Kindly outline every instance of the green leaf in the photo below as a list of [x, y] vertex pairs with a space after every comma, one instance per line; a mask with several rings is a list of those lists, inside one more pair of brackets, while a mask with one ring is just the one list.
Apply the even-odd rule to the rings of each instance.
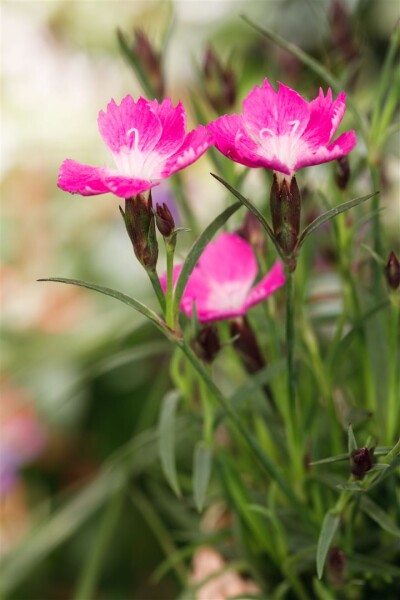
[[176, 390], [172, 390], [163, 399], [160, 413], [159, 426], [159, 453], [163, 470], [167, 480], [177, 496], [180, 497], [181, 493], [176, 470], [175, 451], [175, 427], [177, 407], [180, 395]]
[[174, 295], [174, 314], [176, 314], [185, 289], [186, 285], [191, 274], [206, 245], [210, 242], [215, 233], [223, 226], [230, 217], [233, 214], [242, 206], [239, 202], [226, 209], [212, 221], [193, 244], [187, 256], [176, 284]]
[[193, 470], [193, 490], [195, 503], [198, 511], [200, 512], [203, 510], [206, 494], [210, 479], [212, 466], [212, 453], [210, 447], [199, 441], [195, 448]]
[[385, 479], [389, 476], [391, 475], [399, 468], [400, 464], [400, 454], [398, 454], [393, 460], [386, 470], [380, 472], [376, 479], [368, 486], [368, 490], [369, 490], [378, 485]]
[[396, 567], [395, 565], [383, 560], [370, 556], [354, 554], [347, 554], [346, 559], [352, 571], [359, 571], [362, 575], [364, 580], [368, 574], [373, 574], [381, 578], [394, 577], [400, 577], [400, 567]]
[[361, 499], [360, 506], [364, 513], [366, 514], [374, 521], [385, 531], [394, 536], [400, 538], [400, 530], [397, 526], [388, 515], [388, 514], [381, 509], [376, 503], [371, 500], [368, 496], [364, 495]]
[[329, 210], [318, 217], [304, 229], [300, 237], [295, 250], [299, 250], [302, 245], [308, 236], [312, 233], [318, 228], [325, 223], [338, 215], [356, 206], [377, 195], [380, 192], [375, 192], [365, 196], [359, 197], [355, 199], [350, 200], [335, 207]]
[[55, 282], [79, 286], [96, 291], [103, 294], [114, 298], [124, 303], [133, 308], [154, 323], [158, 329], [162, 331], [167, 337], [171, 337], [172, 335], [164, 322], [156, 313], [140, 302], [116, 290], [79, 280], [62, 278], [48, 278], [44, 279], [39, 279], [40, 282]]
[[316, 559], [318, 580], [322, 578], [324, 566], [329, 549], [340, 522], [340, 517], [328, 512], [325, 516], [318, 541]]
[[354, 492], [365, 492], [366, 490], [360, 483], [354, 482], [345, 482], [347, 483], [343, 483], [336, 485], [337, 489], [344, 490], [346, 490]]
[[[241, 15], [244, 21], [256, 30], [262, 35], [266, 37], [278, 46], [287, 51], [315, 73], [329, 85], [331, 86], [336, 93], [342, 92], [342, 83], [319, 62], [296, 45], [287, 41], [276, 33], [271, 29], [266, 27], [261, 27], [244, 15]], [[362, 130], [364, 138], [366, 135], [367, 127], [361, 114], [349, 96], [347, 94], [347, 104], [349, 108], [353, 113], [357, 120], [359, 126]]]
[[222, 178], [215, 174], [211, 173], [212, 176], [216, 179], [223, 185], [245, 206], [251, 211], [261, 224], [273, 243], [279, 255], [284, 259], [281, 249], [278, 244], [273, 231], [269, 225], [267, 221], [259, 210], [247, 199], [237, 190], [234, 188]]
[[358, 448], [357, 442], [354, 435], [353, 428], [351, 424], [349, 424], [348, 429], [348, 452], [350, 457], [352, 453], [352, 452]]

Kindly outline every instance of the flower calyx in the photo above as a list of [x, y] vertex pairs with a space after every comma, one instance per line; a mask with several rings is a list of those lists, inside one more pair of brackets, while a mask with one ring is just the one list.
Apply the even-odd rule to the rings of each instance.
[[120, 211], [124, 220], [127, 232], [131, 240], [136, 257], [142, 265], [148, 271], [155, 271], [158, 258], [158, 245], [156, 237], [155, 223], [155, 219], [152, 206], [152, 201], [151, 192], [145, 192], [134, 197], [125, 199], [125, 212], [120, 206]]
[[395, 253], [391, 251], [386, 265], [384, 270], [387, 283], [391, 289], [395, 291], [399, 288], [400, 284], [400, 264]]
[[273, 229], [277, 241], [285, 257], [292, 258], [299, 239], [301, 207], [301, 197], [295, 176], [290, 177], [275, 173], [274, 174], [270, 198]]

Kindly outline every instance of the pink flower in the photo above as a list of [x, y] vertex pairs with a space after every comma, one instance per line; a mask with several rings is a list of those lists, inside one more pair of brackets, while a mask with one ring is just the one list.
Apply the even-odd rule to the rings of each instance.
[[354, 130], [341, 134], [334, 142], [330, 142], [341, 121], [345, 110], [345, 93], [341, 92], [335, 101], [332, 101], [332, 90], [328, 90], [326, 98], [321, 88], [317, 98], [309, 103], [293, 90], [280, 83], [277, 93], [272, 87], [266, 78], [261, 88], [257, 86], [248, 94], [243, 103], [243, 115], [234, 114], [223, 116], [206, 126], [215, 139], [214, 143], [220, 152], [235, 161], [250, 167], [263, 167], [291, 176], [298, 169], [327, 162], [342, 157], [351, 151], [357, 142]]
[[181, 102], [175, 108], [168, 97], [160, 105], [157, 100], [149, 101], [141, 97], [136, 102], [128, 94], [118, 106], [113, 99], [109, 104], [106, 112], [99, 111], [98, 124], [101, 136], [113, 155], [117, 169], [84, 165], [70, 159], [65, 160], [60, 167], [58, 182], [59, 188], [72, 193], [77, 193], [87, 196], [111, 192], [120, 197], [127, 198], [134, 196], [157, 185], [159, 181], [164, 179], [194, 162], [206, 151], [212, 142], [211, 138], [205, 127], [201, 126], [186, 134], [186, 114]]
[[[235, 233], [221, 233], [216, 240], [207, 245], [190, 277], [180, 304], [180, 308], [188, 317], [192, 316], [193, 305], [195, 302], [198, 317], [201, 322], [206, 322], [243, 316], [249, 308], [262, 301], [285, 283], [285, 279], [282, 264], [278, 261], [264, 278], [256, 285], [252, 287], [258, 271], [257, 262], [251, 245]], [[174, 269], [174, 283], [175, 283], [183, 265], [177, 265]], [[166, 284], [166, 275], [161, 276], [161, 284], [165, 292]]]

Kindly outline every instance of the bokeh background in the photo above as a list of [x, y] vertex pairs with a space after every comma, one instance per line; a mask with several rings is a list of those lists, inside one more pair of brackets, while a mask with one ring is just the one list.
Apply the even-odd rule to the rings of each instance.
[[[190, 124], [197, 124], [191, 99], [202, 95], [200, 76], [208, 43], [235, 70], [237, 85], [237, 107], [249, 88], [267, 76], [293, 86], [311, 99], [322, 83], [288, 54], [262, 39], [239, 18], [242, 13], [267, 26], [320, 59], [336, 74], [351, 60], [355, 73], [347, 72], [344, 87], [352, 91], [361, 109], [370, 107], [390, 35], [399, 16], [398, 1], [265, 0], [236, 2], [228, 0], [126, 1], [11, 1], [1, 4], [2, 133], [1, 138], [1, 308], [2, 326], [0, 447], [2, 454], [2, 495], [0, 509], [0, 555], [5, 556], [28, 533], [32, 523], [56, 510], [60, 498], [80, 489], [97, 474], [104, 460], [135, 436], [156, 424], [160, 400], [170, 386], [168, 371], [169, 349], [156, 333], [125, 306], [79, 288], [36, 282], [39, 278], [57, 276], [83, 279], [119, 289], [155, 307], [146, 276], [135, 260], [118, 211], [118, 200], [110, 195], [88, 198], [67, 195], [56, 187], [58, 167], [67, 156], [85, 163], [110, 165], [110, 158], [97, 130], [97, 114], [112, 99], [144, 93], [118, 48], [116, 31], [119, 27], [129, 39], [135, 28], [142, 28], [156, 46], [173, 22], [165, 62], [167, 92], [175, 102], [181, 98], [188, 109]], [[125, 508], [129, 517], [118, 529], [102, 582], [102, 598], [174, 598], [177, 583], [173, 575], [157, 584], [150, 576], [168, 549], [149, 523], [141, 494], [146, 494], [156, 515], [178, 531], [197, 527], [198, 521], [164, 490], [156, 456], [152, 463], [153, 475], [143, 474], [144, 465], [138, 466], [135, 482], [138, 500]], [[14, 570], [11, 597], [20, 600], [70, 598], [85, 554], [93, 541], [97, 512], [103, 497], [99, 491], [98, 504], [77, 506], [63, 526], [72, 530], [64, 537], [54, 530], [54, 551], [41, 560], [40, 548], [36, 550], [34, 571], [29, 560]], [[208, 173], [213, 167], [207, 155], [183, 174], [186, 193], [200, 225], [216, 216], [228, 199]], [[386, 251], [398, 247], [399, 219], [399, 139], [395, 133], [386, 146], [382, 186]], [[263, 199], [259, 173], [250, 174], [245, 188], [258, 199]], [[309, 170], [300, 177], [314, 181], [330, 166]], [[155, 201], [173, 193], [167, 184], [154, 191]], [[361, 178], [358, 185], [359, 194], [371, 192], [371, 182]], [[361, 160], [366, 150], [360, 142], [351, 160]], [[178, 258], [192, 240], [190, 236], [178, 246]], [[353, 126], [351, 115], [346, 115], [345, 125]]]

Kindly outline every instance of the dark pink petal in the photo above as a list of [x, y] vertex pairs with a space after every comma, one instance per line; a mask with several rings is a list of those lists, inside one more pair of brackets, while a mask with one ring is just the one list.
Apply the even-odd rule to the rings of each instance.
[[118, 106], [113, 99], [108, 105], [106, 112], [100, 111], [98, 119], [99, 130], [105, 142], [112, 152], [117, 153], [123, 148], [134, 149], [144, 153], [150, 153], [158, 142], [162, 132], [162, 128], [160, 120], [153, 110], [150, 102], [140, 97], [136, 104], [131, 96], [127, 95]]
[[241, 116], [233, 114], [222, 116], [207, 125], [207, 129], [213, 137], [215, 145], [219, 151], [227, 157], [234, 161], [249, 167], [256, 167], [261, 165], [248, 158], [246, 154], [239, 153], [236, 147], [236, 139], [240, 136], [247, 139], [249, 144], [255, 145], [254, 141], [249, 137], [243, 125], [243, 120]]
[[325, 146], [330, 140], [332, 136], [336, 131], [343, 117], [346, 106], [345, 101], [346, 97], [344, 92], [341, 92], [336, 100], [332, 103], [332, 94], [331, 89], [328, 90], [326, 98], [321, 88], [319, 96], [310, 103], [310, 118], [307, 126], [301, 138], [306, 140], [308, 145], [316, 149], [320, 146]]
[[161, 136], [154, 148], [154, 151], [165, 156], [169, 156], [175, 153], [181, 146], [185, 138], [186, 118], [185, 109], [180, 101], [175, 108], [170, 99], [166, 97], [160, 105], [156, 99], [150, 102], [152, 109], [159, 119], [162, 127], [162, 131]]
[[268, 139], [268, 137], [274, 137], [287, 135], [297, 138], [302, 134], [309, 120], [309, 104], [298, 93], [279, 82], [279, 88], [277, 93], [272, 87], [266, 78], [261, 89], [257, 86], [248, 94], [243, 103], [243, 119], [245, 126], [255, 138]]
[[341, 134], [330, 146], [322, 146], [315, 150], [310, 148], [299, 157], [294, 168], [296, 170], [307, 166], [311, 166], [331, 161], [339, 158], [349, 153], [355, 146], [357, 141], [354, 130]]
[[279, 288], [285, 284], [285, 276], [283, 266], [281, 262], [277, 261], [268, 273], [250, 292], [247, 297], [245, 304], [245, 308], [246, 310], [262, 301]]
[[159, 183], [141, 179], [132, 178], [117, 174], [107, 169], [103, 176], [103, 180], [109, 191], [121, 198], [130, 198], [159, 184]]
[[110, 191], [104, 182], [102, 177], [106, 169], [82, 164], [70, 159], [66, 159], [60, 166], [58, 178], [58, 186], [63, 190], [74, 194], [78, 193], [84, 196], [88, 196], [106, 193]]
[[168, 158], [163, 168], [161, 176], [165, 178], [191, 164], [203, 155], [212, 143], [212, 138], [204, 126], [199, 125], [196, 129], [192, 130], [186, 137], [183, 143], [177, 152]]

